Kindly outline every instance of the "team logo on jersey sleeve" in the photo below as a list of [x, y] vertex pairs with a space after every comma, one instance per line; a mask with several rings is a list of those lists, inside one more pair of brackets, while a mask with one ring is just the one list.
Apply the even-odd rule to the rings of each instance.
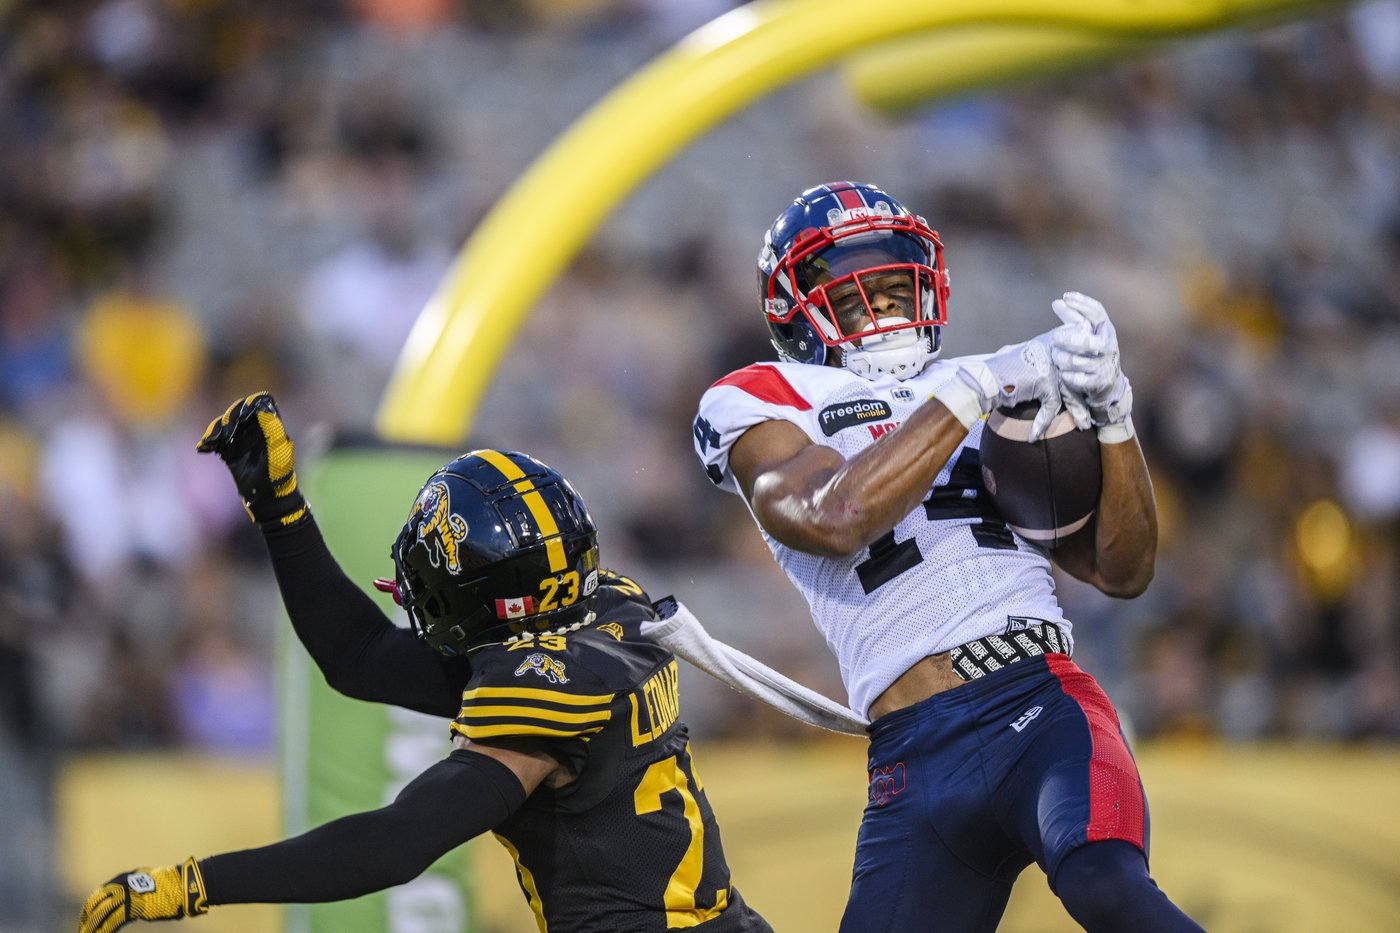
[[618, 641], [622, 640], [624, 636], [624, 631], [621, 625], [615, 622], [610, 622], [597, 626], [598, 630], [606, 633], [613, 637]]
[[537, 652], [529, 655], [525, 659], [514, 672], [514, 676], [519, 677], [531, 671], [545, 678], [551, 683], [566, 684], [570, 679], [566, 676], [564, 663], [548, 655]]
[[875, 399], [860, 399], [831, 405], [821, 410], [818, 420], [824, 434], [829, 437], [848, 427], [886, 420], [892, 416], [892, 410], [886, 401]]

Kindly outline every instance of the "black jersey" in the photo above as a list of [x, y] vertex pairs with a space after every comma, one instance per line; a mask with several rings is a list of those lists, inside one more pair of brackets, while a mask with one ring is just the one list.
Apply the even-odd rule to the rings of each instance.
[[495, 835], [516, 860], [518, 879], [542, 932], [642, 933], [700, 926], [712, 933], [771, 930], [767, 923], [744, 904], [731, 884], [716, 821], [692, 760], [686, 727], [680, 719], [676, 658], [640, 635], [640, 624], [655, 615], [645, 593], [627, 578], [603, 572], [594, 605], [597, 621], [578, 631], [492, 646], [472, 654], [472, 672], [452, 731], [473, 740], [527, 736], [549, 739], [579, 777], [562, 788], [539, 787], [510, 819], [496, 827]]

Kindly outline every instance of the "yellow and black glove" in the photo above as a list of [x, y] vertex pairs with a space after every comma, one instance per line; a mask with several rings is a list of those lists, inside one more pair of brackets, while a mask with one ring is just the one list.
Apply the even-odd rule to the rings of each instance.
[[94, 891], [85, 902], [79, 918], [79, 933], [112, 933], [133, 920], [174, 920], [207, 913], [209, 909], [203, 880], [196, 860], [192, 856], [182, 864], [155, 868], [139, 868], [120, 874]]
[[222, 416], [213, 420], [197, 446], [199, 453], [217, 453], [231, 472], [249, 515], [265, 530], [289, 527], [305, 519], [310, 513], [298, 486], [294, 465], [294, 446], [286, 432], [275, 402], [269, 392], [259, 392], [233, 403]]

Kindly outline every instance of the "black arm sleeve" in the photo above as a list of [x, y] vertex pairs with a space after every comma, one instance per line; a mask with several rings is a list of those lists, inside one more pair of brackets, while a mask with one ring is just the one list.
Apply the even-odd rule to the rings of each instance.
[[310, 903], [349, 899], [411, 881], [447, 852], [504, 821], [523, 804], [527, 796], [517, 776], [499, 760], [461, 748], [417, 777], [387, 807], [338, 819], [294, 838], [263, 847], [211, 856], [198, 861], [210, 904], [255, 903]]
[[407, 629], [394, 626], [370, 597], [346, 576], [330, 552], [314, 520], [307, 520], [290, 529], [270, 533], [265, 538], [282, 598], [296, 634], [330, 684], [337, 691], [353, 698], [395, 705], [435, 715], [453, 717], [460, 711], [461, 691], [471, 672], [466, 658], [449, 658], [436, 653]]

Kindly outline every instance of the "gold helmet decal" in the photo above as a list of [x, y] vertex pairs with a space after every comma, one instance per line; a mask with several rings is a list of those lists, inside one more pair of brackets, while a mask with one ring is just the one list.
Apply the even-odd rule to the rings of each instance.
[[410, 523], [417, 518], [416, 539], [429, 544], [429, 560], [434, 567], [443, 567], [452, 574], [460, 573], [461, 568], [459, 544], [467, 537], [468, 528], [465, 519], [451, 512], [448, 488], [444, 482], [432, 482], [425, 488], [414, 505], [409, 517]]

